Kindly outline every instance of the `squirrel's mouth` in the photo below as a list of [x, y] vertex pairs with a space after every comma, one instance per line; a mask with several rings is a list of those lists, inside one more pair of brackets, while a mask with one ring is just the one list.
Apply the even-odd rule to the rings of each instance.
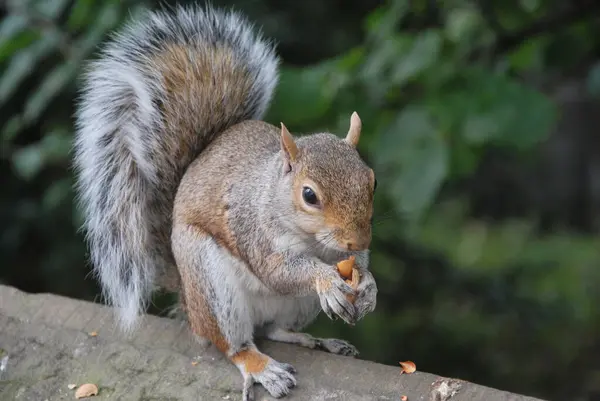
[[359, 235], [353, 235], [348, 238], [340, 236], [338, 231], [331, 231], [326, 233], [318, 233], [314, 235], [316, 239], [323, 247], [340, 252], [355, 252], [363, 251], [369, 248], [369, 245], [371, 241], [370, 237], [367, 239], [363, 238]]
[[327, 232], [320, 232], [314, 235], [316, 239], [320, 245], [327, 249], [340, 252], [357, 251], [362, 250], [362, 247], [356, 241], [341, 239], [336, 231], [329, 231]]

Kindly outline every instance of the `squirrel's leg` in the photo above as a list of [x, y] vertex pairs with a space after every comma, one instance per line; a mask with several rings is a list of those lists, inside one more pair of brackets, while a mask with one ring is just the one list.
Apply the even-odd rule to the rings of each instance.
[[321, 311], [321, 307], [318, 297], [314, 296], [307, 297], [297, 297], [291, 302], [281, 308], [272, 318], [272, 323], [262, 327], [259, 333], [270, 340], [284, 343], [295, 344], [312, 349], [320, 349], [331, 353], [348, 356], [354, 356], [358, 354], [357, 349], [352, 345], [344, 340], [316, 338], [307, 333], [300, 332], [316, 318]]
[[278, 362], [258, 350], [253, 341], [254, 328], [245, 292], [241, 283], [238, 265], [240, 262], [210, 236], [196, 227], [175, 225], [173, 229], [173, 249], [180, 274], [187, 315], [192, 330], [196, 335], [209, 340], [237, 366], [244, 378], [243, 401], [254, 400], [253, 384], [258, 381], [274, 397], [278, 398], [287, 394], [297, 384], [293, 375], [294, 369], [291, 365]]
[[320, 338], [316, 338], [307, 333], [296, 332], [279, 328], [274, 328], [271, 330], [267, 331], [266, 336], [269, 340], [287, 343], [294, 344], [313, 349], [320, 349], [332, 353], [347, 356], [354, 356], [358, 355], [358, 350], [351, 344], [343, 340], [331, 338], [326, 339]]

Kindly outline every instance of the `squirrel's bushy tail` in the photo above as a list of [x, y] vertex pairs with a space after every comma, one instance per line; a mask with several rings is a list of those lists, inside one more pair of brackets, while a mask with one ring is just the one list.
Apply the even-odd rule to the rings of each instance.
[[173, 9], [147, 13], [144, 18], [131, 22], [111, 39], [85, 74], [76, 116], [77, 133], [74, 148], [74, 164], [77, 174], [77, 194], [85, 219], [84, 224], [93, 265], [108, 301], [119, 309], [120, 325], [127, 330], [134, 327], [138, 316], [145, 308], [158, 275], [175, 267], [170, 245], [172, 207], [178, 184], [186, 168], [215, 136], [231, 125], [249, 119], [261, 119], [271, 99], [277, 80], [279, 62], [272, 45], [264, 40], [240, 14], [207, 8], [177, 6]]

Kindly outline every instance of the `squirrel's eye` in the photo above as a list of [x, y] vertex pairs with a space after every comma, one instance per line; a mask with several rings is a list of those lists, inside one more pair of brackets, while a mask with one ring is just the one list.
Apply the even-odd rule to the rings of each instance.
[[318, 200], [317, 196], [313, 190], [311, 188], [307, 187], [303, 187], [302, 194], [303, 200], [308, 204], [312, 205], [316, 205], [318, 204]]
[[377, 188], [377, 179], [374, 179], [374, 187], [373, 191], [374, 193]]

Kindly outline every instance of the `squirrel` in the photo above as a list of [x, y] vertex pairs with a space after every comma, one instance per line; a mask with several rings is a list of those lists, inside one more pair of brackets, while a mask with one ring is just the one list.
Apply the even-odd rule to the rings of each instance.
[[[119, 311], [118, 325], [126, 332], [133, 331], [155, 288], [177, 291], [190, 328], [197, 338], [208, 340], [238, 368], [243, 376], [243, 400], [254, 399], [254, 383], [260, 384], [276, 399], [288, 394], [296, 384], [293, 365], [277, 361], [260, 351], [253, 340], [258, 337], [349, 356], [358, 355], [356, 348], [344, 340], [315, 338], [301, 331], [323, 311], [331, 319], [341, 318], [352, 325], [376, 308], [377, 285], [368, 267], [376, 176], [357, 151], [362, 123], [357, 113], [352, 114], [345, 138], [324, 132], [293, 137], [283, 123], [278, 127], [262, 121], [278, 82], [280, 61], [272, 41], [266, 40], [241, 13], [204, 6], [176, 6], [169, 9], [148, 10], [144, 16], [128, 21], [117, 35], [112, 36], [84, 72], [75, 116], [76, 132], [73, 146], [77, 201], [85, 219], [83, 225], [93, 267], [108, 302]], [[354, 290], [336, 271], [336, 263], [354, 256], [361, 283]]]

